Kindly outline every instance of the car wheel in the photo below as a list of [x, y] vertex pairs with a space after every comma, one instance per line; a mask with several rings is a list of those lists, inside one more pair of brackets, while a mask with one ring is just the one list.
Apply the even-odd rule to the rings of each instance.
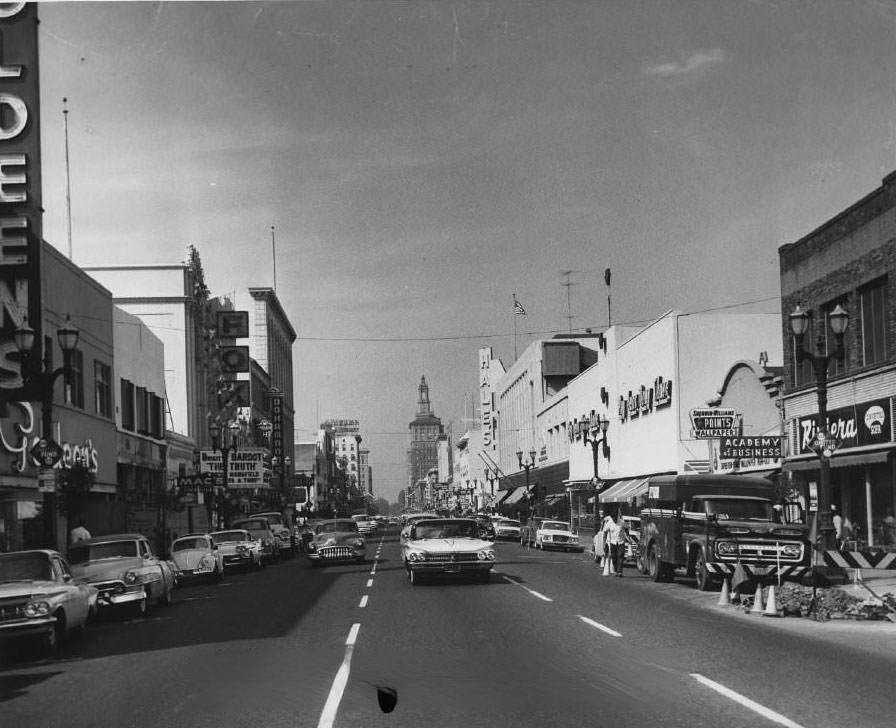
[[658, 582], [662, 581], [662, 569], [658, 557], [655, 544], [650, 544], [647, 555], [647, 573], [654, 582]]
[[49, 633], [41, 637], [40, 650], [43, 657], [53, 657], [57, 655], [64, 637], [66, 628], [65, 615], [60, 610], [55, 615], [56, 621]]
[[416, 572], [412, 569], [408, 569], [408, 575], [411, 586], [416, 586], [419, 582], [419, 576], [414, 573]]
[[701, 547], [698, 553], [695, 565], [696, 588], [700, 591], [704, 592], [713, 590], [715, 586], [715, 581], [711, 574], [707, 571], [705, 553]]
[[147, 617], [149, 610], [149, 599], [148, 594], [145, 594], [143, 599], [142, 599], [137, 602], [133, 603], [132, 609], [136, 618], [141, 619]]

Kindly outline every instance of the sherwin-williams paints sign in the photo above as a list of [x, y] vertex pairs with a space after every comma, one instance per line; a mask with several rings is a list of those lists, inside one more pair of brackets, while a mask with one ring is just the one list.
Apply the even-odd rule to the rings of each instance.
[[[0, 389], [19, 391], [23, 384], [21, 361], [13, 339], [14, 331], [26, 323], [35, 330], [35, 342], [41, 342], [40, 243], [42, 239], [38, 62], [36, 3], [0, 3]], [[18, 398], [31, 400], [39, 398], [39, 393], [17, 391]]]
[[[828, 411], [827, 425], [831, 435], [840, 439], [839, 449], [892, 442], [889, 399], [882, 399]], [[817, 432], [817, 417], [799, 418], [799, 448], [801, 453], [814, 453], [811, 446]]]

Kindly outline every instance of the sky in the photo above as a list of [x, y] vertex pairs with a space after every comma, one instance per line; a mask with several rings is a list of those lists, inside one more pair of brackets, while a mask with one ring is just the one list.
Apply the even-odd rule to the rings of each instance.
[[[79, 265], [182, 262], [191, 244], [198, 249], [212, 294], [224, 295], [253, 286], [273, 286], [298, 335], [294, 348], [297, 441], [311, 441], [323, 418], [357, 418], [369, 453], [375, 494], [393, 502], [406, 482], [406, 457], [420, 376], [427, 376], [434, 413], [459, 436], [472, 416], [479, 347], [491, 346], [507, 367], [530, 342], [559, 333], [651, 320], [668, 310], [779, 313], [778, 247], [796, 241], [880, 185], [896, 162], [896, 0], [626, 2], [546, 0], [404, 2], [305, 0], [296, 2], [41, 2], [39, 31], [44, 238], [68, 252], [63, 98], [67, 98], [72, 258]], [[514, 293], [528, 314], [513, 318]]]

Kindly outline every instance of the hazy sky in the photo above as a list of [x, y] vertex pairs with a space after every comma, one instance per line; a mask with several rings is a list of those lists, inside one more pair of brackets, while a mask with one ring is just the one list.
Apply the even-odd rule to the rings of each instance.
[[214, 294], [274, 284], [271, 227], [276, 226], [276, 290], [299, 336], [295, 346], [297, 440], [311, 440], [320, 418], [358, 418], [371, 455], [375, 492], [392, 500], [405, 482], [405, 456], [420, 374], [427, 374], [435, 413], [459, 435], [477, 384], [477, 349], [490, 345], [509, 367], [513, 357], [513, 292], [529, 313], [517, 319], [519, 351], [540, 335], [607, 325], [606, 267], [612, 268], [612, 322], [646, 321], [671, 308], [779, 312], [778, 246], [798, 239], [878, 186], [896, 164], [896, 1], [525, 2], [389, 2], [301, 2], [43, 3], [39, 6], [45, 238], [67, 251], [62, 97], [68, 97], [73, 257], [77, 264], [180, 262], [192, 243], [199, 251]]

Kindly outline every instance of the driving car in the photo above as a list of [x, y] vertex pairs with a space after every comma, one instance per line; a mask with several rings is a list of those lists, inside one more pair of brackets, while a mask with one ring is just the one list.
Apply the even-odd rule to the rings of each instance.
[[261, 540], [253, 537], [251, 533], [244, 529], [229, 529], [231, 530], [216, 531], [208, 534], [214, 539], [220, 553], [225, 571], [229, 568], [260, 569], [263, 565], [262, 551], [263, 547]]
[[363, 514], [352, 515], [352, 520], [357, 521], [359, 532], [363, 535], [369, 535], [376, 532], [378, 529], [378, 522], [374, 517]]
[[97, 605], [100, 614], [114, 608], [132, 607], [140, 618], [147, 615], [150, 605], [169, 605], [175, 584], [175, 574], [170, 562], [156, 557], [147, 538], [135, 533], [105, 535], [80, 541], [71, 545], [68, 552], [68, 560], [74, 577], [85, 581], [98, 590]]
[[287, 519], [280, 512], [272, 511], [267, 512], [255, 513], [250, 517], [263, 517], [267, 519], [275, 535], [279, 540], [280, 553], [292, 556], [296, 555], [296, 542], [294, 533]]
[[262, 561], [277, 562], [280, 558], [280, 540], [276, 535], [269, 521], [266, 517], [254, 516], [231, 521], [230, 529], [240, 529], [249, 531], [252, 536], [260, 541], [262, 545]]
[[222, 580], [224, 573], [223, 557], [212, 535], [207, 534], [191, 534], [174, 540], [170, 547], [171, 557], [177, 571], [177, 579], [205, 579], [213, 582]]
[[495, 531], [495, 537], [499, 540], [511, 540], [516, 541], [520, 539], [520, 521], [504, 517], [495, 517], [492, 521]]
[[42, 653], [52, 655], [61, 642], [69, 635], [83, 632], [90, 617], [96, 610], [97, 589], [75, 579], [67, 562], [61, 554], [53, 550], [27, 550], [0, 554], [0, 640], [5, 641], [15, 638], [27, 638], [39, 641]]
[[536, 521], [534, 539], [534, 546], [539, 549], [556, 548], [567, 550], [583, 551], [583, 549], [579, 543], [579, 537], [571, 531], [570, 524], [562, 521], [545, 519]]
[[313, 538], [308, 545], [307, 556], [314, 568], [324, 563], [353, 562], [363, 563], [366, 557], [366, 543], [359, 531], [357, 522], [351, 519], [331, 519], [317, 522], [314, 526]]
[[410, 526], [408, 540], [402, 544], [401, 557], [408, 574], [411, 585], [417, 585], [423, 575], [472, 576], [483, 582], [488, 582], [496, 559], [493, 543], [482, 538], [480, 526], [475, 519], [461, 518], [434, 518], [418, 520]]

